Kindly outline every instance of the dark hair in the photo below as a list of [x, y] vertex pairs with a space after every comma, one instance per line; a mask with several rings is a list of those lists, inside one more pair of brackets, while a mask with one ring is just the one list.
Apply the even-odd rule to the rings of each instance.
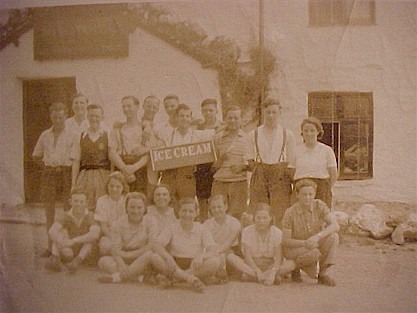
[[230, 111], [240, 111], [240, 112], [242, 111], [240, 107], [233, 105], [229, 107], [226, 109], [226, 117], [227, 115]]
[[122, 184], [123, 188], [123, 194], [127, 194], [129, 191], [129, 185], [123, 174], [120, 172], [117, 171], [110, 174], [109, 177], [108, 181], [106, 185], [106, 193], [108, 193], [108, 187], [111, 179], [115, 179], [119, 181]]
[[301, 135], [303, 135], [302, 131], [305, 124], [313, 124], [316, 128], [318, 132], [318, 134], [317, 138], [320, 139], [321, 139], [324, 133], [323, 127], [321, 122], [318, 118], [311, 116], [302, 121], [301, 126]]
[[176, 114], [178, 115], [181, 110], [186, 110], [191, 111], [192, 114], [192, 111], [189, 105], [185, 104], [186, 103], [182, 103], [178, 105], [176, 109]]
[[295, 184], [295, 189], [297, 193], [303, 188], [306, 187], [313, 187], [315, 191], [317, 190], [317, 186], [316, 182], [315, 182], [311, 179], [305, 178], [307, 179], [302, 179], [298, 180]]
[[72, 96], [71, 101], [72, 104], [74, 100], [78, 98], [84, 97], [86, 100], [86, 101], [88, 105], [89, 101], [87, 97], [82, 93], [79, 92], [77, 93], [76, 94]]
[[263, 211], [267, 211], [272, 218], [271, 211], [271, 206], [269, 204], [262, 202], [256, 202], [252, 207], [255, 216], [257, 212]]
[[263, 104], [263, 108], [265, 109], [269, 107], [269, 106], [276, 105], [279, 107], [279, 111], [280, 109], [281, 111], [282, 107], [279, 101], [274, 99], [267, 99]]
[[164, 103], [168, 100], [174, 99], [175, 100], [179, 101], [179, 99], [177, 95], [173, 94], [170, 94], [166, 96], [165, 97], [163, 101]]
[[87, 106], [87, 111], [95, 109], [100, 109], [103, 114], [104, 112], [104, 110], [102, 106], [97, 104], [91, 104]]
[[127, 208], [129, 201], [133, 199], [137, 199], [142, 200], [144, 205], [145, 205], [145, 211], [146, 209], [146, 197], [143, 193], [139, 192], [131, 192], [126, 194], [126, 200], [125, 204], [126, 208]]
[[85, 191], [79, 188], [76, 188], [71, 191], [71, 196], [76, 195], [84, 195], [87, 199], [87, 195]]
[[128, 96], [124, 96], [121, 100], [122, 101], [131, 99], [133, 101], [134, 105], [139, 106], [140, 104], [140, 103], [139, 99], [133, 96], [129, 95]]
[[157, 97], [153, 95], [150, 95], [146, 97], [143, 102], [145, 102], [143, 103], [147, 102], [147, 100], [153, 99], [157, 101], [159, 106], [160, 101]]
[[197, 212], [198, 209], [197, 204], [194, 198], [188, 197], [186, 197], [179, 200], [179, 207], [181, 208], [182, 205], [187, 204], [193, 204], [194, 207]]
[[203, 100], [201, 104], [201, 108], [202, 108], [207, 105], [212, 104], [214, 104], [216, 107], [217, 109], [217, 100], [215, 99], [210, 98]]
[[56, 103], [52, 103], [49, 108], [49, 113], [57, 112], [60, 111], [64, 111], [64, 112], [67, 116], [68, 112], [68, 110], [66, 105], [61, 102], [54, 102]]
[[154, 199], [154, 195], [157, 189], [162, 188], [166, 188], [164, 189], [168, 190], [169, 194], [170, 194], [171, 200], [172, 201], [171, 193], [171, 189], [169, 185], [162, 183], [161, 184], [157, 184], [152, 191], [152, 196], [151, 200], [152, 204], [155, 204]]

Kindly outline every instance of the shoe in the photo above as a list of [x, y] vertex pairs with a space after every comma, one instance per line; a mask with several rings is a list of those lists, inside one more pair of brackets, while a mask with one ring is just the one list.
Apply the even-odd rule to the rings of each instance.
[[63, 269], [63, 264], [59, 258], [58, 256], [51, 255], [45, 264], [45, 269], [52, 271], [59, 272], [61, 272]]
[[194, 290], [198, 292], [203, 292], [205, 288], [205, 286], [202, 282], [202, 281], [197, 278], [193, 281], [192, 285]]
[[79, 257], [77, 255], [72, 261], [67, 264], [67, 267], [70, 273], [73, 274], [77, 271], [81, 264], [83, 260]]
[[99, 276], [98, 279], [99, 282], [107, 284], [113, 283], [113, 276], [110, 274], [106, 274]]
[[320, 275], [319, 273], [318, 278], [318, 284], [324, 285], [327, 286], [336, 286], [336, 282], [331, 277], [326, 274]]
[[291, 272], [291, 280], [294, 282], [298, 283], [302, 283], [302, 279], [300, 270], [298, 269]]

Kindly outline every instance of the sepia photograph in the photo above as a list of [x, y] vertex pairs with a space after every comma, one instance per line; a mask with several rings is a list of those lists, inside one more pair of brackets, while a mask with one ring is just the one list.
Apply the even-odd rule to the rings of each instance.
[[0, 312], [240, 312], [417, 312], [417, 0], [135, 0], [128, 2], [113, 0], [4, 0], [0, 1], [0, 199]]

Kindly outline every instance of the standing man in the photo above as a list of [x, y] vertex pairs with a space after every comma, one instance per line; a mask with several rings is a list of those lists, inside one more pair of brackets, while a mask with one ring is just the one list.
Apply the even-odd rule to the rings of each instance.
[[[64, 206], [64, 210], [68, 210], [71, 191], [71, 185], [72, 181], [71, 174], [71, 169], [72, 161], [70, 157], [70, 153], [75, 139], [75, 134], [66, 126], [67, 110], [66, 106], [62, 103], [53, 103], [49, 108], [50, 116], [52, 127], [44, 131], [39, 138], [33, 152], [32, 156], [35, 162], [41, 165], [42, 169], [40, 186], [41, 192], [41, 200], [45, 203], [46, 217], [46, 227], [48, 231], [54, 222], [55, 216], [55, 204], [58, 199], [62, 199]], [[48, 250], [42, 255], [46, 257], [51, 254], [52, 243], [50, 239], [48, 241]]]
[[248, 191], [247, 172], [249, 169], [248, 160], [254, 159], [253, 150], [251, 147], [251, 141], [248, 135], [241, 129], [242, 123], [241, 108], [234, 106], [227, 109], [225, 121], [226, 125], [225, 129], [216, 134], [214, 141], [218, 158], [213, 167], [215, 171], [214, 180], [212, 187], [212, 195], [218, 194], [222, 194], [227, 201], [227, 205], [229, 209], [229, 214], [239, 219], [247, 207]]
[[156, 129], [156, 135], [157, 133], [158, 138], [167, 138], [177, 126], [177, 111], [176, 111], [179, 104], [179, 99], [177, 95], [171, 94], [165, 97], [163, 101], [165, 111], [168, 116], [168, 121], [166, 122]]
[[290, 206], [290, 199], [292, 191], [291, 180], [292, 182], [292, 176], [288, 167], [288, 162], [294, 160], [294, 151], [295, 143], [293, 133], [289, 130], [282, 127], [279, 123], [279, 118], [281, 114], [281, 106], [279, 102], [274, 100], [265, 101], [264, 108], [264, 123], [249, 134], [253, 142], [252, 147], [255, 147], [255, 158], [254, 169], [250, 185], [250, 200], [252, 205], [260, 202], [269, 204], [275, 225], [281, 228], [281, 222], [286, 209]]
[[[204, 222], [208, 217], [208, 200], [211, 195], [211, 191], [213, 180], [213, 174], [214, 174], [211, 170], [213, 163], [198, 164], [195, 174], [196, 182], [196, 194], [199, 202], [200, 214], [200, 223]], [[217, 119], [217, 101], [214, 99], [205, 99], [201, 104], [201, 111], [204, 118], [204, 121], [197, 126], [197, 130], [214, 130], [214, 132], [220, 129], [223, 123]]]
[[66, 120], [66, 126], [74, 132], [80, 134], [88, 128], [87, 111], [87, 107], [89, 102], [86, 96], [81, 93], [77, 93], [73, 98], [72, 103], [72, 109], [74, 113], [74, 116]]
[[120, 170], [130, 184], [130, 191], [139, 191], [145, 193], [147, 192], [147, 172], [146, 165], [149, 159], [148, 148], [143, 145], [143, 129], [138, 117], [139, 101], [135, 96], [126, 96], [121, 99], [123, 112], [126, 118], [124, 123], [115, 125], [110, 133], [109, 140], [109, 156], [114, 165]]
[[[178, 201], [183, 198], [195, 198], [196, 194], [196, 183], [194, 175], [195, 166], [187, 166], [179, 168], [171, 169], [162, 172], [162, 182], [168, 185], [171, 190], [172, 205], [177, 211], [178, 207]], [[177, 108], [176, 119], [178, 122], [178, 126], [173, 129], [171, 133], [166, 135], [163, 139], [165, 146], [173, 146], [198, 142], [206, 140], [205, 132], [191, 129], [192, 113], [191, 108], [186, 104], [179, 104]]]

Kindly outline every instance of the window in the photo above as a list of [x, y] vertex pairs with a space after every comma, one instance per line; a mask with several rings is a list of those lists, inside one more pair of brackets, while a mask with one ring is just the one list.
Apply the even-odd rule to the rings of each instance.
[[350, 25], [375, 25], [375, 1], [365, 0], [309, 0], [309, 25], [312, 26]]
[[332, 147], [336, 155], [339, 171], [339, 180], [359, 180], [372, 178], [373, 172], [373, 97], [372, 93], [362, 92], [310, 92], [308, 95], [308, 106], [309, 116], [314, 116], [318, 118], [322, 121], [325, 133], [323, 137], [320, 141]]

